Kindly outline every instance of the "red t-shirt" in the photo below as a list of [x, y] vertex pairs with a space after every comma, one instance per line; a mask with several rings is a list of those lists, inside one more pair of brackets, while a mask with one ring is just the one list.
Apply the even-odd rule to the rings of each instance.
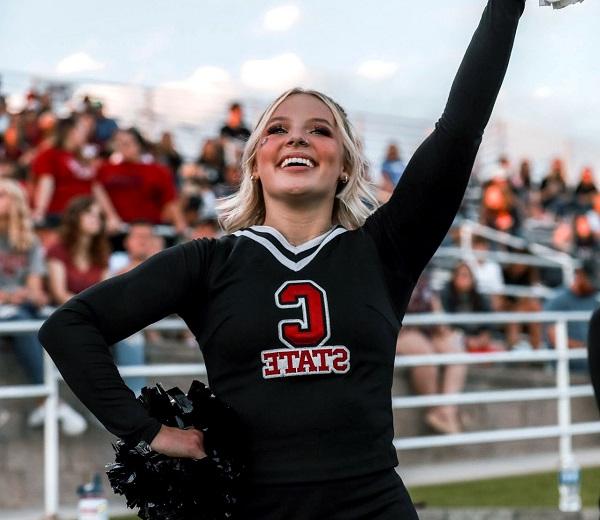
[[145, 220], [158, 225], [161, 221], [161, 214], [166, 204], [175, 199], [177, 195], [175, 186], [170, 171], [164, 166], [154, 163], [130, 163], [126, 162], [115, 164], [105, 162], [98, 171], [98, 180], [105, 188], [118, 214], [123, 221], [128, 222], [139, 220]]
[[73, 294], [77, 294], [91, 286], [101, 281], [103, 272], [105, 268], [95, 265], [91, 265], [87, 271], [82, 271], [74, 264], [67, 248], [59, 241], [50, 246], [47, 252], [47, 259], [56, 259], [60, 261], [65, 265], [66, 273], [67, 290]]
[[82, 164], [73, 153], [62, 149], [50, 148], [39, 153], [32, 162], [31, 169], [35, 180], [37, 183], [42, 175], [49, 174], [53, 177], [55, 184], [54, 192], [47, 211], [50, 214], [62, 214], [71, 199], [76, 196], [85, 195], [90, 195], [95, 172], [92, 167]]

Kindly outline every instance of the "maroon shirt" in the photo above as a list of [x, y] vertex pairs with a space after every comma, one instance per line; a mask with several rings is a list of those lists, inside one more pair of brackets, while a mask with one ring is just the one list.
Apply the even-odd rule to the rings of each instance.
[[53, 177], [55, 184], [54, 194], [46, 211], [50, 214], [62, 214], [73, 197], [84, 195], [90, 195], [92, 191], [92, 186], [95, 176], [95, 172], [93, 168], [80, 162], [74, 154], [68, 151], [56, 148], [49, 148], [39, 153], [34, 159], [31, 166], [34, 178], [37, 183], [43, 174], [49, 174]]
[[126, 162], [115, 164], [105, 162], [100, 168], [98, 174], [98, 180], [106, 190], [118, 214], [123, 221], [130, 222], [137, 220], [145, 220], [158, 225], [161, 221], [161, 215], [166, 205], [177, 197], [176, 189], [170, 171], [165, 167], [156, 163], [134, 163]]
[[48, 249], [47, 256], [47, 260], [54, 259], [58, 260], [65, 264], [67, 285], [67, 290], [73, 294], [77, 294], [100, 281], [105, 267], [95, 265], [91, 265], [87, 271], [80, 270], [73, 262], [73, 260], [66, 246], [61, 242], [57, 242]]

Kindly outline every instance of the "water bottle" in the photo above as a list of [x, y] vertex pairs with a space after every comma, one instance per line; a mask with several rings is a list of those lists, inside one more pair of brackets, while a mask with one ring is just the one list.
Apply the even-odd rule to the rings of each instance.
[[572, 455], [562, 461], [559, 476], [559, 508], [561, 512], [577, 512], [581, 510], [580, 481], [580, 468]]
[[96, 473], [93, 478], [92, 482], [79, 486], [77, 492], [80, 498], [78, 504], [78, 520], [109, 520], [108, 511], [108, 503], [103, 493], [102, 483], [100, 474]]

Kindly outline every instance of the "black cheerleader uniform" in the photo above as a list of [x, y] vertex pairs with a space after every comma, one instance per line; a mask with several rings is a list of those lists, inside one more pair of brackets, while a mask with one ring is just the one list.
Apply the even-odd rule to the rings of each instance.
[[77, 396], [112, 433], [128, 441], [152, 440], [162, 425], [149, 416], [120, 378], [108, 346], [171, 314], [179, 314], [196, 337], [204, 355], [210, 388], [239, 413], [244, 428], [240, 433], [249, 443], [250, 481], [242, 499], [241, 519], [368, 519], [417, 518], [414, 508], [394, 468], [398, 463], [393, 443], [391, 394], [396, 338], [412, 289], [424, 267], [445, 236], [459, 208], [480, 142], [505, 73], [524, 0], [490, 0], [455, 78], [444, 114], [410, 161], [389, 202], [377, 209], [359, 229], [351, 230], [338, 226], [300, 246], [292, 246], [277, 230], [266, 226], [253, 226], [215, 240], [196, 240], [164, 250], [128, 273], [103, 282], [77, 295], [57, 310], [42, 327], [38, 337]]

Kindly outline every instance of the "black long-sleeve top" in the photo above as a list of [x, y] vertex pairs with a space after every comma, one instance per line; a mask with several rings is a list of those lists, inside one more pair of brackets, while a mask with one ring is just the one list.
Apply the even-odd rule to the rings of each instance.
[[251, 472], [257, 482], [317, 481], [363, 474], [395, 466], [391, 393], [396, 336], [415, 282], [447, 232], [460, 205], [480, 142], [506, 71], [519, 18], [524, 10], [524, 0], [490, 0], [455, 78], [444, 113], [410, 161], [389, 202], [377, 209], [358, 230], [337, 228], [296, 248], [272, 227], [254, 226], [216, 240], [197, 240], [165, 250], [129, 272], [88, 289], [60, 307], [42, 327], [38, 336], [73, 391], [112, 433], [127, 440], [151, 442], [161, 425], [149, 416], [120, 378], [107, 346], [168, 315], [178, 313], [194, 333], [203, 352], [212, 389], [239, 412], [245, 430], [239, 433], [249, 440]]

